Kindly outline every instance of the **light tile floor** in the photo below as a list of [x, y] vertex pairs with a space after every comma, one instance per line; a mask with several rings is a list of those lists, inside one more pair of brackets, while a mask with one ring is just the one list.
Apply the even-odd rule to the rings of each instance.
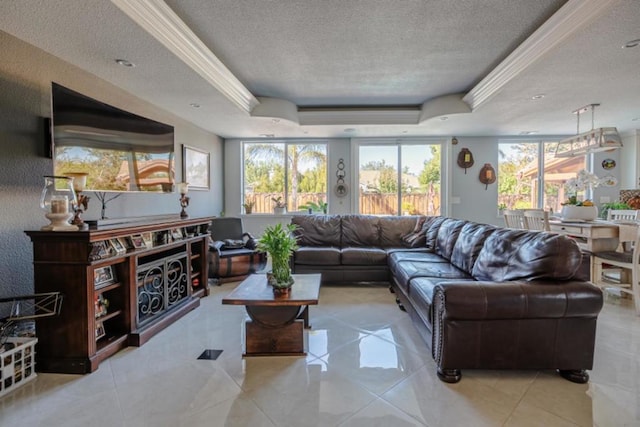
[[[231, 283], [212, 288], [212, 295], [202, 300], [202, 305], [139, 348], [131, 347], [104, 361], [95, 373], [83, 376], [44, 374], [0, 400], [0, 426], [297, 426], [576, 426], [640, 426], [640, 317], [634, 316], [630, 301], [609, 297], [599, 320], [595, 364], [589, 384], [581, 385], [568, 382], [551, 371], [463, 371], [463, 380], [457, 384], [445, 384], [436, 378], [434, 363], [426, 346], [416, 332], [407, 315], [396, 308], [394, 298], [384, 286], [322, 287], [320, 305], [311, 308], [312, 329], [308, 334], [308, 357], [242, 358], [242, 335], [245, 312], [242, 306], [223, 306], [220, 301], [236, 284]], [[206, 348], [225, 350], [217, 361], [197, 360], [198, 355]]]

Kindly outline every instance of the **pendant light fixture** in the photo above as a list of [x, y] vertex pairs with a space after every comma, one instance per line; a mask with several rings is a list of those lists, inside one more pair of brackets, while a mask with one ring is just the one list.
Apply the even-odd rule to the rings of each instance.
[[[614, 127], [608, 127], [594, 128], [594, 114], [595, 108], [601, 104], [589, 104], [572, 112], [577, 116], [577, 135], [562, 140], [558, 142], [555, 153], [556, 158], [572, 157], [600, 151], [605, 151], [617, 148], [622, 147], [622, 143], [616, 128]], [[591, 109], [592, 127], [590, 131], [580, 133], [580, 115]]]

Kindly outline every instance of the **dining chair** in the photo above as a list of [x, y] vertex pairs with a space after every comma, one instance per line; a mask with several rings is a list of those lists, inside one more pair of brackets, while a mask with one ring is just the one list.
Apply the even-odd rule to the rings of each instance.
[[[631, 295], [634, 301], [635, 310], [637, 315], [640, 315], [640, 227], [636, 227], [632, 250], [627, 252], [617, 251], [612, 251], [596, 252], [591, 255], [592, 275], [591, 281], [597, 286], [606, 290], [611, 289], [615, 289], [619, 292]], [[614, 276], [606, 272], [612, 267], [622, 268], [623, 272], [619, 275]]]
[[504, 209], [503, 212], [503, 216], [506, 228], [525, 229], [525, 225], [523, 211], [521, 210], [514, 210]]
[[550, 231], [549, 216], [549, 212], [542, 210], [525, 210], [523, 213], [525, 225], [525, 228], [532, 230]]
[[636, 221], [638, 218], [638, 210], [608, 210], [607, 216], [607, 220], [610, 221], [623, 220]]

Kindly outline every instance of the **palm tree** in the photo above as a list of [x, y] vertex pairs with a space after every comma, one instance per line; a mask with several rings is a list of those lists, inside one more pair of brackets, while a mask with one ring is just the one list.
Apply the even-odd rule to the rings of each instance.
[[326, 145], [320, 144], [301, 143], [288, 145], [273, 143], [251, 143], [245, 145], [245, 155], [247, 160], [254, 161], [279, 161], [285, 157], [284, 147], [288, 147], [286, 155], [289, 166], [289, 176], [290, 174], [289, 187], [291, 197], [288, 203], [292, 210], [297, 210], [298, 183], [299, 167], [300, 163], [304, 161], [311, 162], [318, 165], [326, 162]]

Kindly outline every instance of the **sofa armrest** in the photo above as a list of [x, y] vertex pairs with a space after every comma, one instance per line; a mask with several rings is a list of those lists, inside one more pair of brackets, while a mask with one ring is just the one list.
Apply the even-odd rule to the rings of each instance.
[[246, 232], [242, 234], [242, 239], [244, 242], [244, 247], [248, 249], [255, 250], [257, 247], [257, 239], [251, 234], [247, 232]]
[[211, 241], [209, 244], [209, 250], [215, 252], [219, 255], [220, 253], [221, 248], [223, 247], [224, 243], [223, 241]]
[[547, 281], [530, 282], [526, 281], [492, 282], [475, 282], [447, 281], [436, 285], [434, 292], [434, 316], [443, 316], [450, 320], [463, 320], [553, 318], [580, 317], [595, 317], [601, 310], [603, 303], [602, 291], [589, 282], [573, 281], [559, 283]]

